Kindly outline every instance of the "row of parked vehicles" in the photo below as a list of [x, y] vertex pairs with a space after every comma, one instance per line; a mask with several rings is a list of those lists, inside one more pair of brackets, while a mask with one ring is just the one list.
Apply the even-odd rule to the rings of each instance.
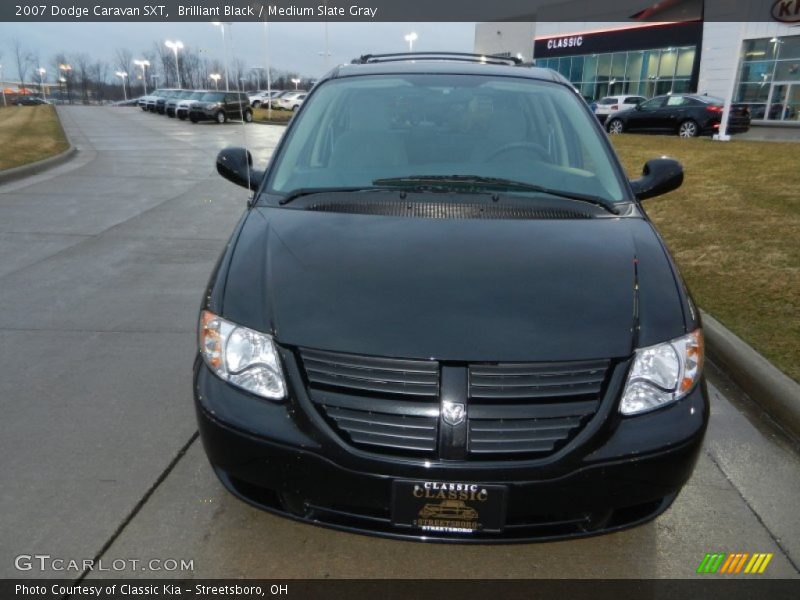
[[281, 110], [296, 111], [302, 105], [306, 98], [308, 92], [301, 90], [290, 91], [284, 90], [258, 90], [258, 91], [250, 93], [249, 98], [252, 108], [267, 107], [271, 102], [271, 108]]
[[[711, 96], [695, 94], [666, 94], [649, 99], [634, 95], [609, 96], [601, 99], [592, 105], [594, 113], [610, 134], [619, 134], [625, 132], [652, 132], [673, 133], [686, 138], [716, 133], [719, 129], [724, 108], [724, 100]], [[727, 128], [728, 134], [743, 133], [749, 130], [751, 119], [749, 108], [744, 104], [731, 104]]]
[[178, 118], [182, 120], [188, 119], [194, 123], [202, 121], [215, 121], [219, 123], [224, 123], [231, 119], [249, 122], [253, 121], [253, 113], [247, 94], [235, 91], [167, 89], [157, 89], [151, 94], [139, 98], [138, 105], [142, 110]]
[[295, 111], [300, 107], [305, 99], [307, 91], [296, 91], [274, 90], [269, 92], [262, 90], [250, 93], [234, 91], [204, 90], [193, 90], [164, 88], [156, 90], [151, 94], [138, 98], [138, 105], [142, 110], [165, 115], [183, 120], [189, 119], [193, 124], [202, 121], [214, 121], [224, 123], [231, 119], [249, 122], [253, 121], [253, 109], [265, 106], [271, 101], [272, 108]]

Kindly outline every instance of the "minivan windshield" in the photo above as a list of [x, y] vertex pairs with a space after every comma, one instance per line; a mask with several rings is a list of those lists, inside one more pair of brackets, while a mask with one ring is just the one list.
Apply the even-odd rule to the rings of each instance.
[[447, 176], [452, 180], [467, 177], [484, 180], [507, 180], [571, 194], [599, 197], [608, 202], [624, 201], [621, 183], [605, 142], [580, 98], [564, 85], [534, 79], [483, 75], [390, 74], [346, 77], [323, 82], [305, 105], [281, 148], [265, 188], [268, 193], [291, 195], [300, 189], [377, 187], [381, 181], [405, 178], [420, 179]]

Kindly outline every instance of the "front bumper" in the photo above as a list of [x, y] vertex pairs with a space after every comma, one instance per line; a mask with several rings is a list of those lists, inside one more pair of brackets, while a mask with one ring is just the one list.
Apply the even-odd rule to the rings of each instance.
[[[288, 517], [339, 529], [403, 539], [467, 542], [521, 542], [585, 536], [627, 528], [648, 521], [668, 508], [690, 476], [701, 448], [708, 419], [708, 401], [704, 383], [678, 403], [644, 415], [622, 419], [614, 412], [590, 439], [544, 459], [520, 461], [428, 461], [370, 453], [350, 447], [311, 415], [296, 363], [285, 361], [291, 388], [296, 390], [286, 402], [277, 403], [258, 398], [218, 380], [199, 358], [195, 363], [194, 392], [200, 434], [209, 460], [225, 488], [247, 503]], [[394, 526], [391, 520], [392, 486], [395, 479], [430, 481], [474, 482], [508, 486], [505, 526], [501, 532], [476, 532], [469, 534], [431, 533]]]

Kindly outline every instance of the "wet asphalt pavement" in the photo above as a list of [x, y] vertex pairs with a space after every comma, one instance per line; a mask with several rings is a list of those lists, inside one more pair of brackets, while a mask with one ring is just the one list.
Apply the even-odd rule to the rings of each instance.
[[651, 523], [622, 533], [566, 542], [495, 546], [462, 546], [390, 541], [300, 524], [250, 508], [224, 491], [208, 466], [197, 434], [190, 390], [197, 310], [210, 270], [246, 203], [247, 192], [219, 178], [213, 162], [218, 149], [246, 142], [262, 167], [284, 130], [281, 126], [191, 124], [129, 108], [59, 107], [63, 124], [80, 151], [75, 159], [42, 175], [0, 186], [0, 386], [3, 417], [0, 422], [0, 577], [82, 577], [82, 571], [16, 571], [13, 560], [20, 554], [44, 554], [66, 559], [192, 559], [194, 571], [93, 573], [89, 576], [282, 577], [692, 577], [706, 552], [769, 552], [775, 555], [763, 577], [800, 577], [800, 462], [798, 451], [748, 399], [741, 398], [722, 375], [709, 368], [713, 420], [694, 476], [668, 513]]

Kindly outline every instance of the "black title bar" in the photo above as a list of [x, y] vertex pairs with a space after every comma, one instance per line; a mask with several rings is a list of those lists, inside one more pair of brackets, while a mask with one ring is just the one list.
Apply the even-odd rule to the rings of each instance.
[[4, 0], [0, 4], [0, 21], [11, 22], [59, 21], [63, 22], [96, 21], [134, 22], [251, 21], [294, 21], [393, 22], [408, 21], [449, 22], [496, 21], [656, 22], [688, 21], [702, 19], [709, 21], [743, 21], [800, 23], [800, 0], [643, 0], [564, 1], [554, 0], [493, 0], [486, 2], [454, 0], [143, 0]]

